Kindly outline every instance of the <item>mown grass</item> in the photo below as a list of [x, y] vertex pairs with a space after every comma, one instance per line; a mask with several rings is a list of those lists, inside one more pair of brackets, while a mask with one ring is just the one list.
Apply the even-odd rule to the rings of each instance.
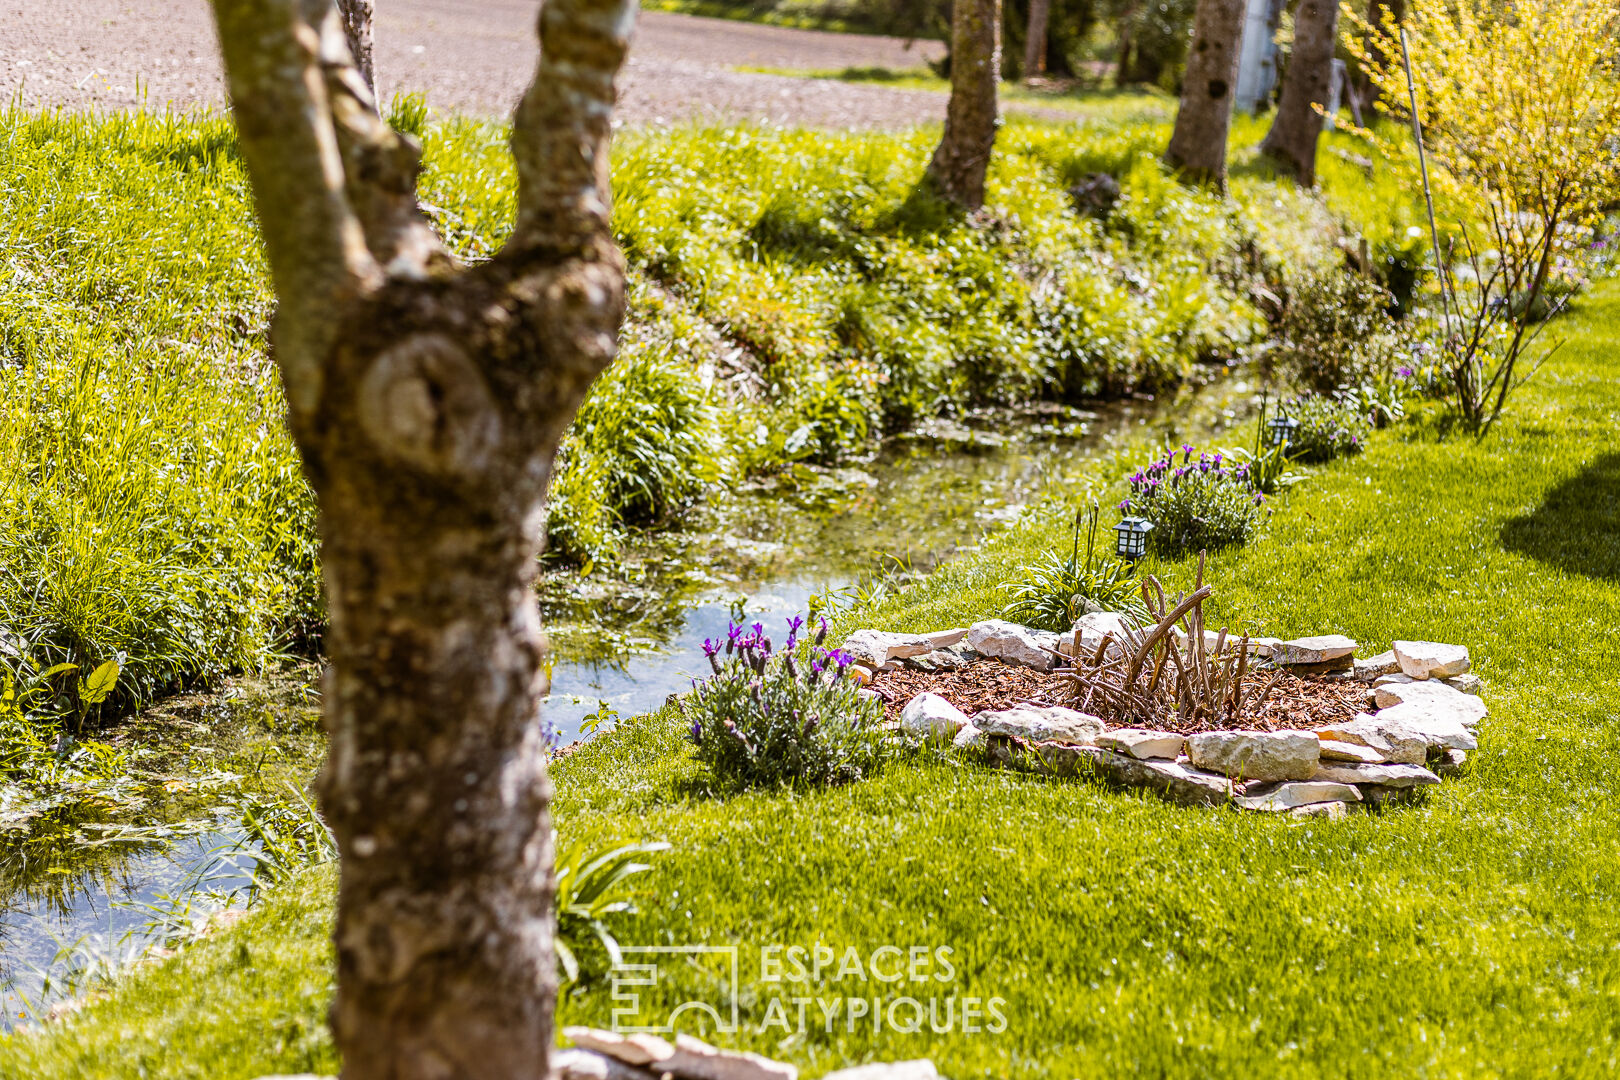
[[[1052, 782], [925, 756], [897, 763], [867, 784], [812, 794], [757, 793], [725, 799], [704, 795], [673, 716], [642, 717], [595, 741], [556, 769], [560, 828], [585, 843], [664, 839], [675, 844], [636, 888], [645, 914], [619, 929], [622, 943], [740, 945], [743, 1033], [718, 1040], [798, 1062], [808, 1077], [862, 1059], [931, 1056], [951, 1078], [1170, 1076], [1608, 1076], [1620, 1067], [1620, 837], [1612, 823], [1620, 789], [1620, 493], [1611, 442], [1620, 412], [1620, 282], [1597, 286], [1555, 330], [1569, 341], [1483, 443], [1456, 435], [1431, 411], [1374, 439], [1366, 454], [1321, 468], [1286, 496], [1256, 542], [1210, 560], [1217, 612], [1254, 633], [1348, 632], [1374, 651], [1403, 636], [1469, 643], [1492, 710], [1469, 770], [1413, 807], [1326, 823], [1180, 808], [1078, 782]], [[0, 1041], [0, 1071], [40, 1077], [130, 1075], [139, 1061], [151, 1076], [243, 1077], [309, 1067], [311, 1052], [279, 1041], [282, 1030], [317, 1041], [328, 959], [312, 942], [326, 927], [331, 893], [313, 885], [261, 918], [157, 968], [60, 1024]], [[851, 978], [805, 987], [760, 980], [759, 948], [821, 943], [869, 957], [879, 946], [951, 946], [956, 978], [932, 993], [1005, 998], [1006, 1032], [934, 1036], [823, 1028], [813, 1004], [805, 1036], [757, 1031], [772, 995], [869, 996], [895, 991]], [[936, 629], [996, 613], [1008, 570], [1067, 542], [1065, 514], [1038, 515], [858, 619], [894, 629]], [[615, 1002], [599, 982], [563, 1001], [561, 1022], [608, 1024]], [[675, 965], [662, 1004], [716, 991], [704, 967]], [[258, 981], [228, 990], [236, 946], [252, 950]], [[244, 1017], [275, 1018], [270, 1035], [244, 1036]], [[1188, 562], [1158, 567], [1172, 581], [1186, 581]]]

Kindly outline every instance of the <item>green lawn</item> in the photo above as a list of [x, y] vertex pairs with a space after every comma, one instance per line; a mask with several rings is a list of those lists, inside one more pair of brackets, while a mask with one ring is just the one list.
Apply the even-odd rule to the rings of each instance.
[[[675, 845], [640, 882], [642, 915], [621, 929], [625, 944], [740, 945], [742, 1032], [718, 1040], [798, 1062], [807, 1078], [861, 1059], [931, 1056], [950, 1077], [1611, 1075], [1620, 1065], [1620, 840], [1613, 808], [1620, 795], [1620, 466], [1612, 442], [1620, 412], [1620, 282], [1598, 285], [1556, 329], [1569, 342], [1481, 444], [1420, 418], [1374, 440], [1366, 456], [1327, 467], [1276, 504], [1276, 516], [1248, 549], [1211, 559], [1217, 611], [1254, 633], [1346, 632], [1375, 652], [1398, 636], [1467, 642], [1492, 706], [1470, 771], [1414, 807], [1327, 823], [1173, 807], [1079, 782], [1055, 782], [938, 759], [905, 760], [871, 782], [827, 793], [710, 798], [698, 791], [673, 718], [630, 721], [557, 768], [561, 828], [591, 841], [665, 839]], [[0, 1038], [0, 1076], [238, 1078], [333, 1067], [323, 1028], [330, 882], [317, 875], [232, 929], [128, 980], [113, 994], [43, 1032]], [[895, 628], [936, 629], [995, 613], [1003, 570], [1061, 541], [1062, 525], [1018, 527], [862, 619]], [[1003, 998], [1004, 1032], [905, 1035], [836, 1017], [830, 1033], [812, 1003], [804, 1034], [758, 1029], [778, 996], [797, 1028], [795, 997], [893, 997]], [[762, 947], [821, 944], [867, 957], [883, 946], [950, 948], [951, 981], [893, 986], [825, 975], [813, 985], [761, 981]], [[710, 967], [675, 964], [662, 1003], [722, 993]], [[600, 982], [564, 1002], [562, 1022], [608, 1024], [615, 1002]]]

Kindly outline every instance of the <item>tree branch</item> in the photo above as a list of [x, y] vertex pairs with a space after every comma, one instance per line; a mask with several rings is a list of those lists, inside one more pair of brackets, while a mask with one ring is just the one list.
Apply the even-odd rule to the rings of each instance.
[[616, 77], [626, 55], [637, 6], [636, 0], [546, 0], [539, 17], [541, 55], [536, 75], [516, 110], [511, 141], [518, 175], [518, 213], [514, 232], [505, 250], [514, 254], [538, 248], [558, 253], [580, 252], [609, 235], [611, 198], [608, 157]]
[[345, 196], [344, 171], [322, 71], [323, 38], [334, 34], [341, 48], [342, 34], [329, 0], [214, 0], [214, 9], [241, 149], [251, 181], [275, 289], [280, 302], [277, 318], [277, 355], [295, 424], [313, 411], [321, 388], [321, 361], [339, 322], [338, 311], [381, 275]]

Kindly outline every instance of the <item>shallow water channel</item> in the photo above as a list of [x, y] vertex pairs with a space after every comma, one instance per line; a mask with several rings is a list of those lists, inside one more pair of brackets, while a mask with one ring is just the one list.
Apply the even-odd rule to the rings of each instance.
[[[700, 647], [705, 637], [723, 636], [730, 619], [762, 620], [772, 632], [791, 615], [805, 613], [813, 598], [835, 604], [855, 592], [891, 587], [976, 544], [1048, 493], [1073, 483], [1089, 461], [1142, 444], [1208, 440], [1238, 446], [1253, 436], [1247, 428], [1221, 433], [1252, 413], [1252, 386], [1231, 376], [1172, 398], [943, 422], [889, 445], [870, 462], [840, 470], [799, 469], [739, 488], [697, 515], [686, 530], [634, 554], [611, 580], [555, 572], [546, 577], [540, 596], [555, 658], [544, 716], [559, 745], [657, 707], [707, 668]], [[248, 874], [219, 860], [220, 845], [242, 847], [241, 822], [216, 809], [179, 839], [163, 837], [160, 822], [148, 844], [99, 845], [84, 865], [53, 866], [47, 874], [5, 874], [0, 883], [0, 1030], [32, 1015], [41, 1002], [73, 991], [65, 976], [127, 958], [247, 887]]]

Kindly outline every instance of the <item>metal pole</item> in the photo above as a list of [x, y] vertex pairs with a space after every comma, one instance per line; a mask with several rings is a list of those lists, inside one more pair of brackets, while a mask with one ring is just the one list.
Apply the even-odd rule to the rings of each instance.
[[1408, 85], [1411, 119], [1418, 155], [1436, 265], [1436, 270], [1441, 290], [1442, 312], [1446, 338], [1450, 337], [1450, 322], [1446, 272], [1440, 247], [1420, 122], [1415, 95], [1415, 86], [1412, 75], [1406, 32], [1403, 26], [1399, 31], [1404, 70]]

